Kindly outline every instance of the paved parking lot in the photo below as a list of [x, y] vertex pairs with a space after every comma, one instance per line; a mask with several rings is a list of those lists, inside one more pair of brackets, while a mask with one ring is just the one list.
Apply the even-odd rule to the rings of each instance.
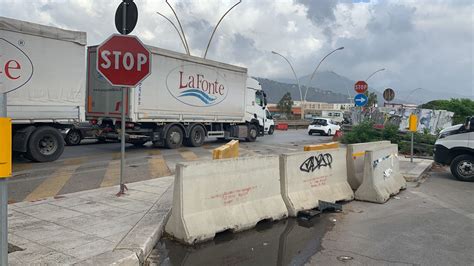
[[[21, 158], [14, 158], [13, 176], [9, 181], [9, 202], [33, 201], [48, 197], [102, 187], [118, 185], [120, 164], [120, 143], [98, 144], [90, 140], [78, 146], [68, 146], [60, 159], [54, 162], [46, 163], [33, 163]], [[211, 139], [201, 147], [194, 148], [184, 147], [174, 150], [153, 147], [149, 144], [139, 149], [129, 144], [126, 149], [127, 165], [124, 180], [128, 183], [166, 176], [174, 173], [175, 165], [183, 161], [212, 159], [212, 150], [226, 142]], [[307, 135], [306, 130], [292, 130], [288, 131], [276, 131], [274, 135], [260, 138], [254, 143], [240, 142], [240, 156], [254, 156], [260, 154], [278, 154], [288, 152], [302, 151], [304, 145], [331, 141], [331, 137], [313, 136]]]

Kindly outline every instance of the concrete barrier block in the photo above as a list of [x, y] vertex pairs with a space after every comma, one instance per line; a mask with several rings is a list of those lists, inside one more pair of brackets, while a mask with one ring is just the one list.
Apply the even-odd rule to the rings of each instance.
[[280, 157], [280, 179], [282, 195], [290, 216], [296, 216], [299, 211], [311, 209], [318, 207], [319, 200], [331, 202], [346, 200], [352, 200], [354, 197], [353, 191], [347, 181], [346, 158], [345, 159], [346, 150], [341, 148], [316, 151], [310, 151], [288, 154], [282, 154]]
[[332, 142], [328, 143], [325, 143], [313, 145], [305, 145], [304, 147], [304, 151], [315, 151], [329, 149], [339, 148], [339, 142]]
[[233, 140], [228, 143], [221, 146], [213, 150], [213, 159], [235, 158], [239, 157], [239, 141], [237, 140]]
[[358, 200], [380, 203], [386, 202], [391, 196], [397, 194], [402, 189], [406, 189], [406, 182], [399, 170], [398, 145], [394, 144], [390, 144], [390, 145], [374, 148], [365, 152], [364, 165], [364, 180], [355, 193], [355, 198]]
[[391, 145], [390, 141], [378, 141], [376, 142], [372, 142], [352, 144], [347, 145], [347, 171], [348, 181], [353, 190], [357, 190], [363, 180], [364, 174], [364, 161], [365, 151], [371, 149], [383, 146]]
[[174, 186], [172, 211], [171, 216], [166, 226], [165, 231], [180, 241], [188, 244], [192, 244], [212, 239], [217, 233], [228, 230], [235, 232], [253, 228], [260, 220], [277, 220], [287, 217], [288, 213], [280, 191], [279, 160], [278, 156], [259, 156], [233, 159], [188, 162], [178, 164], [176, 168], [176, 176]]

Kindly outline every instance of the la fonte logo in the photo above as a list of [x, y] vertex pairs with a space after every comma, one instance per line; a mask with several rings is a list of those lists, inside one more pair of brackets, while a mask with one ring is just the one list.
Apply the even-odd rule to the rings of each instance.
[[227, 88], [224, 80], [220, 76], [218, 72], [213, 69], [200, 67], [199, 70], [191, 66], [185, 66], [174, 70], [167, 76], [167, 86], [170, 93], [179, 101], [185, 104], [193, 106], [206, 107], [215, 105], [224, 100], [227, 94]]

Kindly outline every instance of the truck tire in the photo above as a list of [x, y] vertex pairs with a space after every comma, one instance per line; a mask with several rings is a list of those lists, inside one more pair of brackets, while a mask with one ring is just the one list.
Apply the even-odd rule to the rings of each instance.
[[252, 124], [251, 124], [249, 125], [248, 126], [248, 137], [245, 139], [249, 142], [255, 142], [257, 138], [258, 133], [258, 129], [256, 125]]
[[204, 128], [201, 126], [196, 126], [194, 127], [193, 127], [189, 135], [189, 138], [186, 139], [186, 143], [191, 147], [199, 147], [203, 145], [204, 141], [206, 136]]
[[270, 126], [268, 133], [268, 135], [273, 135], [274, 131], [274, 126]]
[[65, 139], [66, 144], [72, 146], [79, 145], [82, 139], [82, 137], [79, 131], [77, 130], [70, 130], [66, 136]]
[[43, 126], [36, 129], [31, 135], [28, 141], [28, 147], [26, 155], [30, 160], [38, 162], [48, 162], [57, 160], [62, 154], [64, 150], [64, 141], [59, 131], [52, 127], [47, 126]]
[[183, 137], [184, 135], [182, 129], [178, 126], [175, 125], [170, 127], [166, 134], [165, 140], [165, 144], [167, 148], [171, 149], [175, 149], [181, 147], [183, 141]]
[[455, 157], [452, 161], [450, 167], [451, 172], [458, 180], [463, 181], [473, 182], [474, 180], [474, 156], [465, 154]]

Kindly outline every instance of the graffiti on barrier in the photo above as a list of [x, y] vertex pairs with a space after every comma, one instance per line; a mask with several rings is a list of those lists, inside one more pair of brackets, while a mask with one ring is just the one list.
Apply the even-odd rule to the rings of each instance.
[[333, 159], [331, 154], [327, 153], [323, 154], [321, 154], [314, 156], [312, 156], [307, 159], [301, 164], [300, 169], [301, 171], [306, 172], [313, 172], [318, 169], [322, 167], [327, 167], [331, 168], [331, 166]]

